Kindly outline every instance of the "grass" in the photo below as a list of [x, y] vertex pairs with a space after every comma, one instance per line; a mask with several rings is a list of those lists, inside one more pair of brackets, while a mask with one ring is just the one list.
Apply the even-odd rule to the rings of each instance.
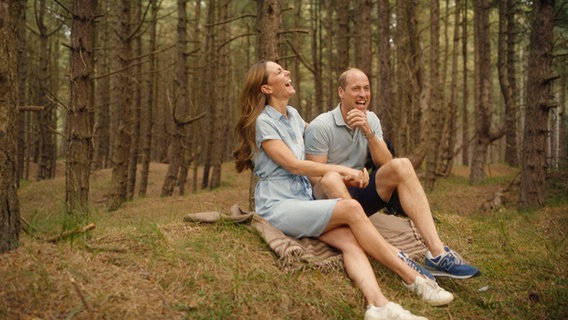
[[[67, 225], [86, 223], [86, 219], [75, 221], [63, 214], [64, 179], [24, 183], [20, 189], [21, 213], [35, 230], [34, 237], [22, 232], [20, 248], [0, 256], [0, 319], [362, 319], [365, 303], [363, 297], [342, 271], [323, 272], [312, 269], [287, 273], [280, 270], [268, 245], [245, 225], [183, 223], [182, 218], [185, 213], [201, 211], [226, 211], [234, 203], [246, 207], [249, 176], [235, 174], [232, 163], [225, 165], [222, 188], [167, 198], [158, 197], [166, 165], [152, 164], [150, 189], [147, 197], [135, 199], [113, 213], [105, 212], [104, 207], [111, 171], [103, 170], [94, 173], [92, 182], [93, 206], [87, 220], [96, 224], [96, 228], [87, 234], [53, 244], [36, 239], [57, 235]], [[454, 293], [457, 299], [448, 306], [435, 308], [422, 303], [404, 288], [396, 275], [377, 263], [373, 263], [379, 283], [386, 296], [414, 312], [432, 319], [568, 319], [567, 244], [568, 200], [566, 179], [552, 178], [547, 208], [519, 213], [514, 209], [515, 189], [506, 194], [503, 205], [490, 211], [483, 210], [481, 204], [500, 188], [505, 187], [518, 171], [502, 165], [495, 165], [490, 169], [488, 180], [479, 186], [469, 186], [466, 168], [457, 167], [451, 177], [441, 180], [429, 195], [441, 238], [482, 270], [482, 276], [466, 280], [438, 279], [441, 286]]]

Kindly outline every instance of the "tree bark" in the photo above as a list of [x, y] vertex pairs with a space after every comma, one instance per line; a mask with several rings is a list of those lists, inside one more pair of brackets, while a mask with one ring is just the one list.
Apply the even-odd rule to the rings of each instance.
[[168, 162], [169, 164], [167, 174], [162, 189], [161, 196], [169, 196], [173, 195], [176, 184], [181, 188], [180, 194], [184, 193], [182, 184], [185, 184], [185, 178], [181, 178], [186, 172], [180, 172], [184, 156], [183, 142], [186, 135], [185, 130], [185, 125], [177, 119], [179, 119], [188, 114], [189, 103], [187, 69], [187, 62], [185, 53], [187, 46], [187, 6], [185, 0], [178, 0], [177, 5], [177, 11], [178, 15], [177, 26], [176, 61], [175, 97], [173, 114], [175, 125], [168, 152]]
[[397, 85], [398, 101], [397, 106], [400, 110], [400, 121], [397, 127], [400, 137], [397, 153], [408, 157], [415, 168], [420, 166], [426, 155], [428, 140], [428, 112], [430, 91], [424, 79], [424, 64], [416, 11], [418, 6], [418, 1], [413, 0], [409, 1], [397, 1], [397, 10], [397, 32], [396, 36], [398, 60], [397, 73], [398, 78]]
[[[378, 60], [377, 91], [375, 102], [376, 112], [381, 120], [384, 136], [392, 141], [395, 140], [397, 127], [395, 119], [399, 119], [399, 109], [393, 106], [393, 93], [394, 87], [392, 82], [393, 74], [391, 46], [390, 19], [391, 14], [389, 4], [389, 0], [379, 0], [377, 6], [378, 26], [377, 24], [378, 42]], [[397, 145], [398, 141], [394, 144]]]
[[462, 28], [462, 92], [463, 90], [462, 99], [462, 115], [461, 119], [462, 135], [462, 164], [468, 167], [470, 163], [469, 146], [469, 110], [468, 106], [469, 98], [468, 74], [469, 74], [467, 65], [468, 59], [468, 27], [467, 29], [468, 21], [467, 17], [468, 15], [468, 1], [464, 0], [463, 3]]
[[324, 86], [322, 70], [322, 58], [323, 58], [321, 46], [322, 31], [322, 23], [321, 2], [312, 0], [311, 3], [310, 15], [311, 43], [311, 52], [313, 69], [314, 85], [314, 91], [315, 101], [312, 102], [315, 104], [314, 113], [316, 114], [323, 113], [325, 101], [324, 103], [323, 92]]
[[457, 113], [457, 101], [458, 79], [458, 60], [460, 32], [460, 19], [462, 0], [455, 0], [454, 26], [454, 30], [452, 51], [451, 58], [451, 70], [450, 95], [445, 113], [446, 113], [441, 147], [441, 156], [439, 165], [437, 170], [438, 174], [445, 177], [449, 175], [451, 172], [455, 155], [454, 149], [455, 149], [457, 137], [456, 131]]
[[156, 71], [156, 56], [154, 53], [157, 47], [156, 43], [157, 37], [157, 20], [159, 5], [157, 0], [150, 0], [151, 14], [149, 32], [149, 46], [148, 51], [150, 52], [149, 61], [149, 76], [147, 77], [146, 88], [146, 101], [145, 106], [142, 110], [141, 121], [141, 148], [140, 152], [141, 162], [141, 173], [139, 191], [139, 196], [145, 196], [147, 192], [151, 154], [153, 119], [153, 113], [155, 102], [155, 85], [158, 73]]
[[[205, 72], [204, 68], [200, 68], [200, 62], [206, 60], [206, 55], [204, 50], [202, 47], [203, 32], [201, 27], [202, 23], [201, 19], [202, 15], [202, 0], [197, 0], [194, 4], [194, 15], [193, 34], [196, 40], [191, 51], [196, 53], [189, 59], [192, 59], [192, 67], [196, 76], [191, 77], [191, 91], [195, 93], [197, 92], [201, 92], [202, 86], [202, 76], [197, 76]], [[192, 193], [198, 189], [198, 169], [200, 162], [200, 156], [203, 150], [202, 145], [196, 142], [201, 140], [203, 122], [201, 121], [191, 126], [191, 139], [196, 143], [192, 143], [192, 147], [193, 163], [191, 186]], [[198, 94], [193, 94], [191, 98], [195, 107], [199, 106], [206, 107], [201, 104], [199, 99], [204, 99], [205, 96]], [[248, 62], [248, 56], [249, 50], [246, 50], [247, 58]], [[251, 40], [247, 37], [247, 43]]]
[[[25, 89], [27, 80], [26, 63], [26, 9], [25, 11], [27, 0], [23, 0], [19, 2], [23, 10], [20, 10], [18, 42], [18, 89], [18, 105], [22, 106], [26, 105], [26, 93]], [[20, 111], [18, 114], [17, 127], [17, 185], [19, 186], [20, 181], [24, 176], [24, 168], [26, 149], [26, 142], [25, 138], [26, 130], [26, 117], [25, 112]]]
[[38, 77], [40, 87], [39, 90], [38, 104], [46, 108], [37, 113], [39, 128], [39, 147], [38, 170], [36, 174], [36, 180], [50, 179], [54, 177], [55, 169], [53, 165], [55, 161], [55, 139], [54, 135], [55, 125], [55, 114], [53, 104], [49, 101], [48, 96], [51, 78], [49, 58], [49, 42], [50, 32], [46, 24], [45, 19], [47, 9], [46, 0], [39, 0], [39, 13], [37, 21], [40, 39], [40, 49]]
[[67, 141], [66, 186], [66, 213], [87, 215], [89, 206], [90, 178], [90, 169], [92, 153], [92, 139], [90, 113], [93, 90], [93, 83], [91, 77], [93, 69], [93, 59], [95, 20], [97, 5], [97, 0], [78, 0], [73, 3], [72, 13], [73, 17], [71, 30], [70, 79], [70, 87], [71, 95], [67, 118], [68, 122]]
[[17, 37], [19, 33], [20, 14], [25, 8], [22, 2], [1, 0], [0, 5], [0, 38], [2, 42], [0, 49], [0, 254], [19, 247], [20, 215], [19, 199], [17, 192], [16, 157], [16, 142], [15, 137], [16, 131], [18, 92], [18, 86], [17, 73], [18, 69], [17, 60]]
[[429, 132], [428, 151], [426, 157], [426, 174], [424, 182], [424, 187], [428, 190], [433, 190], [436, 182], [438, 165], [441, 156], [440, 152], [440, 148], [442, 136], [442, 126], [444, 123], [442, 108], [440, 69], [440, 44], [439, 40], [440, 34], [440, 25], [439, 0], [431, 0], [430, 4], [430, 93], [431, 91], [430, 100]]
[[113, 91], [115, 105], [113, 115], [117, 123], [112, 156], [112, 177], [111, 183], [112, 193], [109, 199], [108, 208], [109, 212], [118, 209], [127, 199], [127, 185], [130, 145], [131, 145], [132, 121], [132, 79], [129, 68], [132, 53], [131, 42], [131, 5], [129, 0], [120, 0], [117, 4], [117, 11], [115, 41], [115, 58], [116, 64], [114, 69], [118, 71], [115, 77], [115, 81]]
[[278, 62], [280, 55], [280, 25], [281, 5], [280, 0], [257, 0], [257, 51], [256, 53], [257, 59], [261, 59], [270, 60]]
[[476, 95], [475, 139], [473, 149], [473, 160], [469, 179], [471, 184], [475, 184], [481, 182], [485, 177], [484, 169], [486, 165], [489, 146], [493, 141], [499, 138], [503, 135], [503, 131], [493, 129], [493, 116], [491, 81], [492, 77], [491, 70], [491, 55], [489, 13], [489, 4], [487, 0], [474, 1], [475, 31], [476, 89], [475, 87]]
[[354, 28], [356, 33], [357, 44], [355, 47], [355, 66], [356, 66], [367, 74], [370, 80], [372, 76], [372, 39], [371, 28], [367, 27], [371, 25], [372, 0], [356, 0], [356, 11], [355, 16], [357, 17], [357, 21], [356, 25], [360, 27]]
[[533, 2], [533, 16], [531, 26], [528, 69], [526, 115], [521, 161], [521, 182], [519, 200], [519, 208], [543, 207], [545, 203], [545, 186], [546, 166], [545, 151], [549, 111], [553, 106], [551, 102], [553, 47], [554, 0], [542, 0]]
[[[129, 154], [128, 174], [127, 185], [127, 199], [131, 200], [133, 198], [135, 191], [137, 177], [140, 141], [142, 102], [142, 84], [139, 78], [142, 74], [142, 64], [137, 59], [130, 62], [135, 64], [132, 71], [136, 74], [137, 81], [133, 82], [133, 86], [132, 125], [131, 142]], [[136, 8], [133, 17], [135, 28], [136, 29], [144, 23], [142, 13], [142, 0], [137, 0], [134, 2]], [[134, 54], [139, 60], [142, 55], [142, 35], [138, 32], [133, 36]]]
[[[93, 170], [110, 167], [111, 162], [110, 156], [111, 146], [111, 138], [110, 134], [111, 130], [110, 108], [111, 92], [111, 76], [103, 76], [95, 82], [96, 99], [96, 104], [94, 128], [94, 134], [93, 138], [94, 142]], [[109, 50], [110, 46], [110, 27], [108, 1], [102, 0], [99, 5], [106, 14], [99, 18], [101, 22], [97, 24], [97, 34], [98, 38], [97, 43], [100, 43], [101, 48], [95, 52], [96, 58], [95, 68], [98, 75], [110, 74], [111, 56], [112, 52]]]
[[516, 105], [514, 87], [514, 82], [510, 83], [515, 80], [514, 55], [514, 1], [509, 0], [505, 1], [499, 1], [499, 26], [498, 49], [498, 69], [499, 83], [505, 106], [505, 162], [512, 166], [518, 165], [517, 151], [516, 132], [517, 128], [516, 123]]
[[[205, 97], [217, 95], [214, 78], [210, 77], [206, 77], [207, 84], [203, 91], [203, 104], [210, 105], [210, 111], [206, 119], [207, 124], [204, 130], [202, 144], [204, 148], [203, 157], [203, 171], [201, 185], [201, 189], [205, 189], [209, 186], [209, 181], [212, 164], [212, 151], [214, 148], [214, 116], [217, 105], [207, 100]], [[207, 62], [210, 66], [209, 70], [216, 72], [218, 65], [218, 53], [215, 49], [215, 46], [217, 35], [214, 28], [215, 16], [215, 5], [213, 5], [214, 0], [210, 0], [207, 13], [207, 29], [205, 49], [206, 50]]]
[[350, 59], [350, 44], [351, 40], [350, 13], [350, 1], [337, 1], [334, 6], [335, 18], [333, 21], [332, 26], [334, 31], [333, 33], [334, 43], [337, 53], [333, 62], [330, 60], [329, 62], [335, 71], [335, 75], [333, 78], [335, 82], [338, 77], [347, 67], [351, 66]]
[[[225, 157], [225, 147], [227, 139], [227, 114], [226, 107], [229, 102], [229, 91], [224, 89], [228, 82], [229, 58], [229, 46], [223, 46], [218, 51], [218, 57], [216, 83], [216, 90], [218, 99], [214, 102], [216, 105], [214, 119], [214, 131], [212, 137], [214, 144], [212, 150], [212, 168], [211, 179], [209, 184], [209, 188], [216, 188], [221, 185], [222, 169], [222, 164]], [[221, 24], [219, 28], [217, 41], [218, 45], [225, 43], [229, 37], [227, 24]], [[219, 7], [219, 20], [224, 21], [228, 19], [228, 1], [222, 0], [222, 2]]]

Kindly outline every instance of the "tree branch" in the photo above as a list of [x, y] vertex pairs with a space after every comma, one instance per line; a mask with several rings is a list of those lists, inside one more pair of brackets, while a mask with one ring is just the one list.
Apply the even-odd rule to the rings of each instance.
[[46, 241], [50, 243], [54, 243], [74, 235], [85, 233], [95, 228], [95, 223], [91, 223], [81, 228], [79, 226], [75, 229], [63, 232], [60, 235], [46, 239]]

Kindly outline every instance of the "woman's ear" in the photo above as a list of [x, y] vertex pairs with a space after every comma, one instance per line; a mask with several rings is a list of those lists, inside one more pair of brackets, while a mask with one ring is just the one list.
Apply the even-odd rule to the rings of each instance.
[[269, 86], [265, 84], [261, 86], [260, 91], [264, 94], [269, 94], [271, 93], [271, 89], [270, 86]]

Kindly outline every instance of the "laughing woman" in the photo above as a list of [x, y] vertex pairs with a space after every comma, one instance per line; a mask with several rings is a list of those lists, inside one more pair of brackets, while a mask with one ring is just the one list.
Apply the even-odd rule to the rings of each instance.
[[315, 237], [343, 252], [345, 271], [365, 296], [368, 305], [365, 314], [365, 320], [386, 319], [426, 319], [414, 315], [397, 304], [388, 300], [381, 291], [368, 257], [372, 257], [399, 275], [407, 288], [431, 305], [438, 306], [447, 304], [453, 300], [453, 295], [438, 286], [429, 273], [401, 251], [388, 243], [375, 228], [357, 201], [349, 199], [314, 200], [311, 186], [306, 176], [322, 176], [328, 172], [334, 172], [342, 176], [347, 181], [353, 181], [363, 186], [368, 185], [369, 173], [342, 166], [317, 163], [305, 160], [303, 135], [306, 124], [295, 108], [288, 106], [288, 101], [295, 93], [289, 72], [273, 61], [260, 61], [253, 65], [247, 75], [239, 101], [240, 117], [236, 126], [238, 145], [234, 152], [238, 173], [250, 168], [259, 178], [255, 192], [256, 212], [285, 234], [294, 237]]

